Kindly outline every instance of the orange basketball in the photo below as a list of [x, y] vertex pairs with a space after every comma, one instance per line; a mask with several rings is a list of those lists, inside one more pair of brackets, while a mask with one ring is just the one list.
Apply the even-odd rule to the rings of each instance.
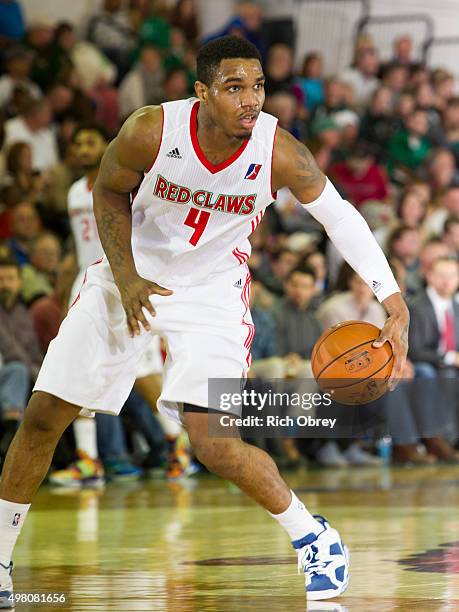
[[328, 329], [320, 336], [313, 349], [311, 357], [312, 370], [319, 387], [325, 392], [330, 393], [334, 400], [343, 404], [356, 405], [368, 403], [382, 396], [387, 391], [387, 383], [393, 367], [393, 355], [391, 346], [388, 341], [381, 348], [373, 348], [372, 343], [379, 337], [380, 329], [374, 325], [361, 321], [344, 321]]

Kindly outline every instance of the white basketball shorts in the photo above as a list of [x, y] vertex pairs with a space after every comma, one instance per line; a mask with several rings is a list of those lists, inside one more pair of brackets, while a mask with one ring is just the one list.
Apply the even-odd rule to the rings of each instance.
[[[250, 348], [254, 330], [249, 308], [250, 276], [247, 266], [243, 265], [217, 276], [209, 282], [191, 287], [167, 287], [175, 292], [170, 296], [152, 295], [150, 299], [156, 311], [156, 318], [144, 311], [152, 329], [150, 333], [143, 329], [139, 336], [131, 338], [117, 287], [109, 274], [99, 275], [94, 266], [90, 267], [79, 296], [61, 325], [58, 335], [50, 344], [33, 391], [44, 391], [83, 408], [82, 413], [87, 415], [91, 412], [119, 413], [132, 388], [141, 366], [145, 352], [151, 347], [153, 334], [164, 338], [167, 349], [167, 356], [163, 372], [163, 388], [158, 403], [158, 410], [180, 422], [184, 403], [210, 408], [208, 401], [208, 378], [228, 378], [239, 379], [245, 375], [250, 365]], [[107, 267], [106, 259], [100, 267]]]

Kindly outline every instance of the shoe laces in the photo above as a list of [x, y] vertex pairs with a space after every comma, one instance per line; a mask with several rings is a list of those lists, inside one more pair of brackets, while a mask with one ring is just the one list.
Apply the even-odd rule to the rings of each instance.
[[305, 572], [304, 566], [307, 565], [307, 574], [318, 574], [323, 572], [330, 562], [322, 559], [318, 555], [319, 549], [313, 542], [300, 550], [298, 556], [298, 574]]

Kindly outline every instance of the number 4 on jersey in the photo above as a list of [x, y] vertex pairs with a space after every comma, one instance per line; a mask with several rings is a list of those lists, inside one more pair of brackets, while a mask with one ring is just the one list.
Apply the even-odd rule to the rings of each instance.
[[189, 241], [193, 246], [196, 246], [203, 233], [208, 222], [210, 216], [210, 212], [206, 211], [199, 210], [194, 208], [190, 208], [189, 212], [184, 222], [185, 225], [194, 229], [195, 230], [192, 235]]

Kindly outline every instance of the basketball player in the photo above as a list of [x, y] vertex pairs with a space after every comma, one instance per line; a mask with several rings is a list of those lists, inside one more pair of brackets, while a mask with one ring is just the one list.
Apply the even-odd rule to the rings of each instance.
[[[104, 256], [93, 211], [93, 187], [98, 173], [101, 160], [109, 141], [109, 137], [102, 128], [97, 125], [87, 124], [76, 129], [72, 137], [74, 151], [84, 175], [71, 185], [68, 195], [68, 211], [78, 269], [77, 275], [73, 283], [70, 295], [69, 307], [75, 302], [79, 294], [87, 267]], [[98, 455], [96, 425], [95, 419], [87, 416], [79, 416], [73, 421], [73, 426], [78, 460], [66, 469], [50, 473], [49, 479], [52, 484], [66, 486], [87, 485], [95, 486], [104, 484], [104, 469]]]
[[362, 217], [352, 205], [342, 199], [329, 180], [320, 172], [307, 148], [277, 126], [276, 118], [261, 112], [264, 101], [264, 78], [258, 52], [251, 44], [239, 38], [225, 37], [210, 42], [198, 53], [196, 98], [137, 110], [126, 122], [105, 153], [94, 191], [94, 209], [105, 256], [102, 262], [89, 268], [80, 298], [68, 314], [47, 353], [22, 424], [9, 448], [0, 485], [0, 590], [5, 602], [13, 587], [9, 574], [13, 548], [32, 498], [45, 475], [61, 432], [77, 417], [81, 406], [118, 413], [134, 382], [137, 363], [154, 332], [165, 338], [168, 352], [159, 409], [183, 421], [198, 459], [211, 471], [233, 482], [279, 522], [291, 539], [306, 580], [307, 598], [328, 599], [344, 592], [349, 578], [348, 555], [339, 535], [324, 518], [312, 515], [284, 482], [269, 455], [235, 437], [209, 437], [208, 418], [216, 406], [208, 406], [208, 378], [241, 378], [250, 364], [249, 345], [254, 332], [248, 310], [249, 274], [245, 262], [250, 251], [248, 239], [279, 188], [286, 186], [322, 225], [342, 255], [372, 288], [389, 315], [376, 346], [389, 340], [395, 353], [392, 383], [399, 376], [407, 353], [408, 311], [386, 260]]

